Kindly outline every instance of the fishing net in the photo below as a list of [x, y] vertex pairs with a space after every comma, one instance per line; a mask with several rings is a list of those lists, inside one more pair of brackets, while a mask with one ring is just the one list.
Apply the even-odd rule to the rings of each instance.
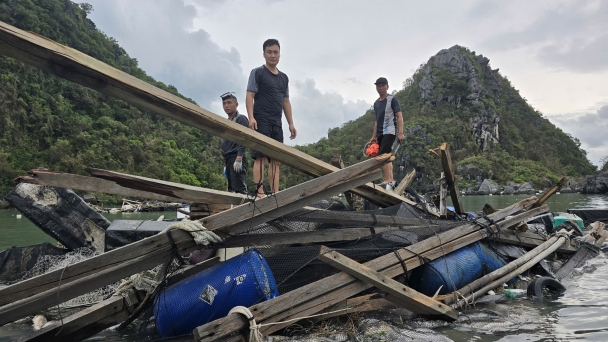
[[[39, 257], [37, 263], [28, 271], [24, 275], [21, 280], [24, 280], [51, 272], [65, 269], [67, 266], [92, 258], [100, 253], [88, 248], [80, 248], [62, 255], [47, 255]], [[116, 282], [72, 299], [60, 304], [59, 307], [66, 308], [89, 306], [108, 298], [114, 293], [120, 282]], [[50, 309], [57, 310], [57, 306]]]

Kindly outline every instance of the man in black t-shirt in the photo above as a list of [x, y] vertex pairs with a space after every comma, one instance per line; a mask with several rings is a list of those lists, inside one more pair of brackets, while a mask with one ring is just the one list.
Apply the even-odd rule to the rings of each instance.
[[[290, 139], [295, 139], [297, 134], [292, 117], [292, 109], [289, 99], [288, 76], [277, 69], [280, 57], [280, 45], [277, 39], [267, 39], [263, 45], [263, 54], [266, 64], [252, 70], [249, 79], [247, 87], [246, 105], [249, 121], [249, 127], [283, 144], [283, 133], [281, 121], [283, 112], [289, 125]], [[253, 157], [255, 159], [253, 173], [254, 181], [256, 185], [258, 198], [264, 196], [263, 182], [264, 178], [264, 166], [268, 157], [254, 150]], [[268, 174], [271, 192], [279, 192], [279, 161], [271, 159]]]
[[[244, 194], [247, 194], [246, 177], [248, 164], [245, 147], [228, 140], [224, 139], [221, 146], [221, 152], [225, 162], [225, 170], [228, 183], [228, 191]], [[238, 105], [238, 101], [234, 93], [231, 92], [221, 95], [224, 110], [230, 120], [247, 127], [249, 126], [249, 122], [246, 116], [239, 113], [237, 109]]]

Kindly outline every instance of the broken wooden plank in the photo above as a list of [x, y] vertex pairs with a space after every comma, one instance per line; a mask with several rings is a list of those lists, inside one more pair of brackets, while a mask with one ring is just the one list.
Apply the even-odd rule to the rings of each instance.
[[217, 190], [188, 185], [144, 177], [125, 174], [116, 172], [93, 168], [86, 168], [85, 171], [89, 172], [92, 176], [114, 182], [120, 186], [132, 189], [160, 194], [171, 197], [179, 198], [178, 202], [184, 200], [212, 204], [238, 205], [244, 203], [247, 199], [246, 195]]
[[441, 174], [439, 186], [440, 186], [439, 195], [439, 211], [440, 217], [445, 218], [447, 217], [447, 201], [448, 187], [445, 178], [445, 174], [443, 171]]
[[[152, 252], [145, 254], [111, 267], [68, 282], [61, 281], [55, 284], [58, 288], [52, 288], [0, 307], [0, 326], [7, 323], [48, 308], [112, 283], [128, 277], [136, 273], [153, 268], [170, 260], [173, 256], [174, 250], [170, 243], [156, 249]], [[193, 251], [197, 247], [189, 233], [177, 230], [172, 232], [178, 249], [185, 253]], [[86, 260], [73, 265], [87, 265]], [[114, 251], [129, 247], [125, 246]]]
[[565, 263], [560, 268], [555, 274], [556, 279], [561, 280], [572, 273], [574, 269], [582, 266], [588, 260], [599, 255], [600, 251], [599, 247], [601, 247], [608, 237], [608, 233], [605, 229], [605, 224], [601, 222], [597, 221], [589, 226], [591, 228], [581, 241], [580, 246], [573, 256]]
[[[215, 244], [214, 247], [224, 248], [239, 247], [262, 246], [272, 246], [294, 244], [298, 244], [321, 243], [339, 241], [354, 240], [386, 232], [400, 230], [400, 227], [376, 227], [372, 229], [366, 228], [351, 228], [331, 229], [303, 232], [270, 233], [254, 234], [246, 234], [233, 236], [218, 244]], [[429, 226], [420, 226], [420, 228], [426, 228]]]
[[535, 208], [543, 204], [547, 199], [560, 190], [563, 185], [567, 183], [570, 178], [571, 177], [563, 177], [557, 184], [552, 187], [544, 194], [539, 198], [537, 202], [532, 205], [531, 208]]
[[[448, 321], [455, 321], [458, 317], [458, 313], [451, 308], [420, 293], [392, 279], [331, 249], [324, 246], [322, 246], [318, 258], [328, 264], [362, 281], [372, 285], [390, 295], [391, 296], [386, 299], [413, 312], [421, 314], [429, 314]], [[396, 297], [397, 301], [391, 299]]]
[[392, 309], [398, 308], [397, 305], [383, 298], [373, 298], [378, 296], [378, 294], [374, 293], [352, 298], [350, 298], [329, 307], [321, 312], [325, 314], [312, 318], [311, 321], [316, 322], [339, 316], [355, 313], [371, 312], [372, 311]]
[[381, 173], [379, 167], [395, 158], [389, 154], [385, 154], [348, 167], [326, 175], [278, 192], [270, 196], [241, 205], [224, 212], [209, 216], [199, 221], [209, 230], [217, 230], [230, 235], [244, 232], [262, 223], [273, 220], [302, 207], [350, 189], [359, 185], [379, 178]]
[[419, 225], [428, 223], [427, 219], [411, 218], [407, 218], [398, 216], [380, 215], [362, 212], [344, 211], [316, 210], [310, 210], [312, 211], [294, 215], [288, 215], [287, 218], [292, 221], [308, 222], [327, 223], [338, 224], [355, 227], [383, 225], [400, 226], [406, 226]]
[[[138, 257], [149, 255], [155, 256], [161, 263], [168, 260], [170, 253], [165, 250], [172, 245], [167, 234], [159, 234], [139, 241], [134, 243], [68, 266], [63, 269], [56, 270], [45, 274], [28, 279], [22, 281], [4, 288], [0, 289], [0, 306], [15, 302], [21, 300], [57, 287], [59, 283], [66, 284], [77, 279], [98, 273], [104, 270], [111, 268]], [[174, 241], [183, 253], [196, 246], [195, 245], [189, 233], [181, 231], [173, 231], [172, 234]], [[110, 281], [103, 285], [111, 283]]]
[[465, 214], [464, 209], [460, 200], [459, 190], [457, 185], [450, 155], [448, 148], [447, 143], [443, 143], [440, 147], [441, 157], [441, 161], [446, 180], [452, 201], [452, 203], [455, 209], [457, 214], [461, 215]]
[[94, 335], [125, 320], [129, 314], [140, 302], [139, 298], [143, 298], [143, 293], [136, 294], [131, 290], [128, 294], [128, 300], [120, 295], [113, 296], [90, 307], [80, 311], [59, 321], [52, 322], [47, 326], [37, 331], [32, 332], [19, 338], [18, 342], [64, 342], [79, 341]]
[[[39, 35], [21, 30], [0, 21], [0, 53], [58, 76], [117, 98], [135, 106], [148, 110], [190, 126], [196, 127], [207, 132], [260, 152], [270, 157], [307, 174], [318, 177], [338, 170], [338, 168], [308, 155], [296, 149], [278, 142], [257, 132], [211, 112], [196, 105], [104, 63], [72, 48], [65, 46]], [[387, 206], [405, 202], [411, 205], [417, 204], [396, 194], [387, 191], [370, 183], [352, 190], [378, 205]]]
[[[27, 172], [33, 176], [20, 176], [15, 179], [16, 182], [37, 184], [63, 188], [92, 192], [96, 192], [146, 199], [157, 200], [167, 202], [194, 203], [196, 202], [191, 200], [158, 194], [152, 192], [137, 190], [121, 186], [114, 182], [99, 178], [41, 170], [34, 169]], [[226, 210], [230, 208], [230, 204], [208, 204], [210, 211], [214, 213]]]
[[[501, 230], [499, 235], [498, 233], [490, 239], [501, 242], [520, 246], [525, 247], [533, 248], [547, 241], [543, 237], [539, 235], [534, 233], [524, 232], [517, 232], [509, 230]], [[566, 253], [570, 254], [576, 252], [577, 248], [573, 240], [570, 244], [566, 243], [562, 244], [558, 249], [558, 252], [562, 253]]]
[[[257, 322], [278, 322], [312, 315], [367, 289], [371, 286], [360, 282], [354, 277], [342, 272], [302, 287], [281, 296], [253, 306], [249, 308], [254, 315]], [[408, 270], [418, 267], [420, 263], [419, 255], [432, 260], [452, 251], [484, 238], [489, 234], [485, 229], [473, 223], [436, 235], [399, 251], [400, 260], [393, 252], [365, 263], [365, 265], [392, 278], [403, 273], [402, 259]], [[193, 331], [197, 341], [215, 341], [249, 327], [236, 315], [230, 315], [199, 327]], [[531, 197], [493, 214], [488, 217], [496, 222], [519, 211], [535, 202], [537, 198]], [[517, 224], [528, 217], [532, 217], [547, 210], [546, 205], [496, 224], [504, 230], [511, 225]], [[282, 328], [292, 323], [284, 323], [271, 326], [263, 330], [267, 334]], [[497, 229], [493, 225], [490, 229]]]
[[409, 174], [404, 177], [398, 185], [393, 191], [397, 194], [402, 195], [405, 190], [411, 183], [415, 177], [416, 173], [416, 172], [415, 168]]
[[68, 189], [56, 188], [33, 184], [20, 183], [8, 194], [3, 197], [45, 233], [61, 243], [65, 247], [71, 250], [84, 247], [90, 248], [98, 252], [104, 252], [105, 231], [111, 225], [108, 220], [94, 210], [72, 191]]

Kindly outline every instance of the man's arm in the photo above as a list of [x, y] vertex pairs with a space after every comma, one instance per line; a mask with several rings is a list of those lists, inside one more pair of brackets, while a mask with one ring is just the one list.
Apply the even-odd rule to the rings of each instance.
[[[247, 118], [243, 115], [239, 115], [236, 122], [246, 127], [249, 127], [249, 122]], [[241, 160], [245, 153], [245, 147], [241, 145], [238, 145], [237, 154], [237, 160]]]
[[297, 131], [293, 123], [292, 113], [292, 109], [290, 101], [288, 97], [283, 98], [283, 106], [284, 114], [288, 123], [290, 132], [291, 134], [290, 139], [295, 139], [297, 135]]
[[370, 142], [376, 141], [377, 139], [377, 122], [374, 122], [374, 125], [372, 137], [370, 140]]
[[403, 143], [405, 138], [404, 135], [403, 128], [404, 130], [404, 124], [402, 112], [396, 112], [395, 115], [397, 119], [397, 138], [400, 143]]
[[254, 102], [255, 93], [253, 92], [247, 91], [246, 98], [246, 108], [248, 116], [249, 124], [249, 128], [256, 130], [257, 130], [257, 123], [253, 116], [253, 112]]

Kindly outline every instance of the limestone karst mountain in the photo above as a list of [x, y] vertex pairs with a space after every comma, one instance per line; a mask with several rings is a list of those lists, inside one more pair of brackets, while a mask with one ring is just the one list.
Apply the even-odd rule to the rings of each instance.
[[[413, 168], [417, 169], [419, 174], [416, 183], [420, 190], [429, 190], [439, 177], [440, 165], [437, 157], [428, 151], [439, 146], [443, 141], [450, 144], [452, 158], [458, 166], [460, 189], [478, 186], [484, 179], [491, 178], [502, 184], [512, 181], [519, 183], [530, 182], [538, 188], [547, 187], [561, 176], [580, 176], [595, 172], [595, 168], [586, 157], [586, 152], [580, 148], [580, 141], [555, 126], [538, 111], [530, 106], [498, 68], [492, 69], [489, 59], [467, 48], [456, 45], [440, 51], [419, 67], [412, 77], [407, 79], [394, 95], [400, 100], [404, 114], [406, 145], [399, 150], [394, 168], [398, 180]], [[370, 139], [373, 122], [373, 113], [369, 110], [365, 115], [340, 127], [329, 130], [327, 137], [314, 144], [302, 147], [308, 153], [329, 160], [331, 153], [340, 153], [347, 162], [354, 163], [364, 158], [361, 152], [362, 146]]]

